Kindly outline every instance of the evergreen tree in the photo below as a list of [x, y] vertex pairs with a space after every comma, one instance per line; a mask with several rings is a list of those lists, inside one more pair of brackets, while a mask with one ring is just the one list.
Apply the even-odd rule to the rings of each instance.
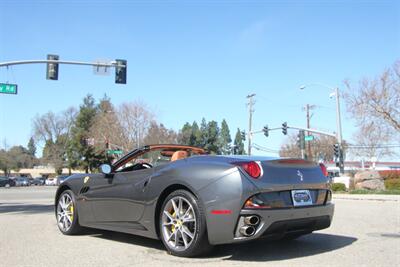
[[90, 95], [88, 95], [83, 99], [83, 103], [80, 107], [80, 109], [73, 126], [71, 130], [72, 134], [72, 138], [71, 142], [70, 149], [72, 149], [69, 154], [73, 156], [76, 163], [80, 168], [84, 169], [87, 173], [95, 168], [101, 162], [101, 158], [96, 153], [93, 144], [96, 140], [95, 140], [89, 135], [90, 129], [94, 121], [97, 111], [94, 98]]
[[221, 154], [220, 148], [219, 145], [219, 137], [220, 131], [218, 125], [219, 124], [215, 121], [210, 121], [207, 126], [207, 139], [205, 147], [205, 149], [209, 152], [213, 154]]
[[194, 146], [201, 147], [202, 145], [202, 134], [196, 121], [194, 121], [191, 128], [192, 128], [192, 130], [190, 138], [190, 144]]
[[221, 154], [226, 155], [232, 154], [231, 153], [231, 145], [232, 139], [231, 139], [229, 127], [225, 119], [224, 118], [221, 124], [221, 129], [219, 137], [219, 145], [221, 153]]
[[247, 153], [245, 153], [244, 144], [242, 138], [240, 129], [238, 128], [235, 136], [234, 145], [234, 154], [237, 155], [243, 155]]
[[28, 144], [27, 145], [28, 150], [29, 154], [33, 157], [35, 157], [36, 149], [35, 143], [33, 138], [32, 136], [29, 140]]
[[208, 141], [208, 126], [206, 121], [204, 117], [200, 125], [200, 134], [199, 145], [200, 147], [205, 148]]
[[192, 132], [192, 128], [190, 124], [187, 121], [182, 128], [180, 134], [179, 143], [185, 145], [192, 145], [190, 140]]

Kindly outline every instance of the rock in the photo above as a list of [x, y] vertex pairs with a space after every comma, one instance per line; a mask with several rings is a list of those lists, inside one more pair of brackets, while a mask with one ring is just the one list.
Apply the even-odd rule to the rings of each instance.
[[369, 180], [365, 180], [361, 182], [355, 184], [355, 189], [360, 189], [377, 190], [385, 190], [385, 186], [383, 180], [381, 179], [371, 179]]
[[376, 179], [378, 180], [382, 180], [382, 179], [378, 171], [373, 171], [374, 170], [370, 171], [361, 171], [356, 173], [354, 177], [354, 181], [356, 184], [360, 182], [362, 182], [368, 180], [372, 180]]

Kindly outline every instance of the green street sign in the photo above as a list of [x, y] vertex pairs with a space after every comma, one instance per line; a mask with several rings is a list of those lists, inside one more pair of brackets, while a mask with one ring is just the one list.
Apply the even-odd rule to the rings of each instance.
[[304, 139], [306, 141], [310, 141], [314, 140], [314, 136], [312, 135], [307, 135], [309, 136], [305, 136]]
[[12, 84], [0, 83], [0, 93], [7, 94], [17, 94], [17, 86], [16, 84]]
[[110, 154], [121, 154], [124, 152], [121, 150], [107, 150], [107, 153]]

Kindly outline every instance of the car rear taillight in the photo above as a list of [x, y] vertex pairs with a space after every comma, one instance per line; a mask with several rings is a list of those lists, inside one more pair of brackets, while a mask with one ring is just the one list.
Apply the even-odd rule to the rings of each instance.
[[255, 179], [259, 178], [261, 175], [262, 170], [260, 164], [254, 161], [251, 161], [247, 162], [235, 162], [231, 164], [233, 164], [240, 167], [250, 176]]
[[326, 167], [323, 163], [319, 163], [319, 165], [324, 176], [328, 176], [328, 172]]

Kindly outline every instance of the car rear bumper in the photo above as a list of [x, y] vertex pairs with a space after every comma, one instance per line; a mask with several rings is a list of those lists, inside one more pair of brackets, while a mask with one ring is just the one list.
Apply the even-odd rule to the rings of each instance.
[[[277, 209], [269, 210], [265, 209], [261, 210], [256, 210], [242, 209], [232, 236], [231, 240], [214, 240], [213, 244], [217, 244], [232, 243], [248, 241], [260, 238], [267, 238], [278, 239], [283, 237], [288, 234], [304, 233], [305, 234], [316, 230], [320, 230], [329, 227], [333, 218], [334, 208], [334, 204], [331, 203], [326, 205], [309, 207], [282, 209]], [[260, 220], [258, 224], [254, 226], [255, 230], [251, 236], [245, 236], [240, 233], [240, 228], [244, 226], [242, 218], [250, 215], [254, 215], [258, 216]]]

